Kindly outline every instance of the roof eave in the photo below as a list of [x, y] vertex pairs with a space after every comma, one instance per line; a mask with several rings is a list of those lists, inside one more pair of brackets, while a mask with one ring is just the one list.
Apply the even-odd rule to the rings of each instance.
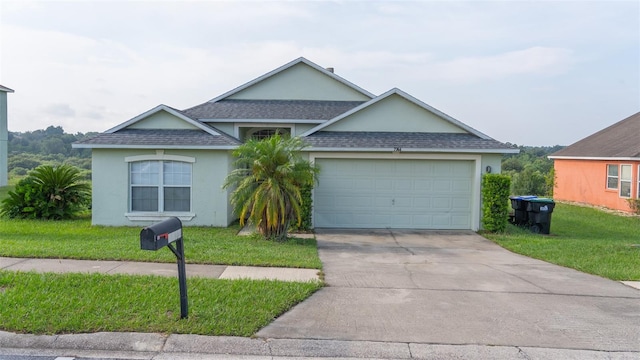
[[198, 120], [206, 123], [261, 123], [286, 123], [309, 124], [319, 124], [328, 120], [324, 119], [228, 119], [230, 118], [220, 119], [202, 118]]
[[606, 157], [584, 156], [559, 156], [549, 155], [547, 159], [556, 160], [580, 160], [603, 161], [640, 161], [640, 157]]
[[195, 145], [168, 145], [164, 144], [152, 145], [126, 145], [104, 144], [72, 144], [72, 148], [85, 149], [177, 149], [200, 150], [231, 150], [235, 149], [240, 145], [223, 145], [219, 146]]
[[105, 131], [105, 133], [114, 133], [118, 131], [126, 128], [148, 117], [161, 111], [165, 111], [178, 118], [194, 126], [199, 129], [204, 131], [212, 135], [222, 135], [210, 127], [201, 123], [197, 120], [191, 118], [179, 111], [173, 108], [163, 104], [161, 104], [131, 119], [112, 128]]
[[9, 88], [2, 85], [0, 85], [0, 91], [3, 92], [9, 93], [13, 93], [15, 92], [14, 90]]
[[403, 153], [471, 153], [494, 154], [512, 154], [519, 153], [519, 149], [468, 149], [463, 148], [459, 149], [443, 148], [402, 148], [399, 152], [398, 149], [393, 147], [379, 148], [354, 148], [332, 147], [315, 147], [311, 146], [304, 149], [304, 151], [311, 152], [380, 152]]

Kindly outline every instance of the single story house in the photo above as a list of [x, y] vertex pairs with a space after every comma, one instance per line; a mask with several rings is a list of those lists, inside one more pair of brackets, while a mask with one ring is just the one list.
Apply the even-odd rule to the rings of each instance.
[[554, 160], [555, 181], [554, 188], [554, 198], [558, 200], [576, 202], [630, 212], [628, 199], [640, 197], [640, 143], [638, 135], [640, 135], [640, 111], [565, 148], [550, 155], [549, 158]]
[[267, 137], [277, 132], [301, 137], [309, 146], [304, 155], [320, 167], [319, 183], [312, 192], [313, 208], [312, 219], [314, 227], [361, 228], [480, 229], [481, 175], [486, 172], [500, 172], [502, 155], [519, 151], [474, 129], [396, 88], [379, 95], [373, 94], [335, 74], [332, 68], [324, 68], [304, 58], [299, 58], [204, 103], [182, 110], [160, 105], [90, 139], [75, 143], [74, 148], [92, 148], [93, 190], [92, 224], [111, 225], [141, 225], [176, 215], [187, 225], [227, 226], [237, 219], [229, 202], [230, 192], [222, 189], [223, 181], [234, 165], [232, 151], [247, 139]]

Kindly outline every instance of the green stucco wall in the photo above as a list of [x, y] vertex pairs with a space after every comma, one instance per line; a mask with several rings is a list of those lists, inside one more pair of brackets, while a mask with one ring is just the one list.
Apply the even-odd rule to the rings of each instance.
[[322, 130], [329, 131], [375, 131], [398, 132], [422, 132], [445, 133], [464, 133], [466, 131], [398, 95], [392, 95], [370, 106], [328, 126]]
[[[129, 163], [125, 162], [125, 157], [156, 154], [155, 150], [94, 149], [92, 162], [93, 196], [92, 223], [96, 225], [123, 226], [142, 226], [154, 221], [138, 221], [131, 220], [126, 216], [129, 208]], [[228, 151], [170, 150], [165, 150], [164, 155], [177, 155], [195, 158], [192, 169], [192, 212], [196, 215], [190, 221], [183, 221], [185, 226], [195, 225], [202, 226], [227, 226], [234, 220], [228, 205], [228, 191], [222, 189], [223, 182], [230, 168], [231, 157]]]
[[165, 111], [160, 111], [134, 123], [127, 127], [133, 129], [199, 129], [184, 120], [177, 117]]
[[303, 63], [295, 65], [229, 97], [229, 99], [257, 99], [280, 100], [325, 100], [348, 101], [366, 101], [370, 98], [339, 81], [338, 81]]

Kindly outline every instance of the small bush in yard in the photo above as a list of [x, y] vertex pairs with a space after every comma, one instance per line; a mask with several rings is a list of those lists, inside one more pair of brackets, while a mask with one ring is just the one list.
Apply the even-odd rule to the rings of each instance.
[[15, 190], [8, 193], [8, 198], [4, 199], [0, 208], [0, 213], [11, 218], [38, 219], [58, 220], [71, 218], [79, 212], [87, 207], [90, 202], [90, 185], [83, 181], [79, 169], [69, 165], [62, 165], [55, 167], [48, 165], [43, 165], [38, 167], [16, 185]]
[[640, 199], [627, 199], [629, 206], [633, 213], [637, 215], [640, 215]]
[[508, 199], [510, 192], [511, 181], [509, 176], [501, 174], [485, 174], [482, 179], [482, 224], [484, 229], [491, 232], [502, 232], [507, 228], [509, 207]]

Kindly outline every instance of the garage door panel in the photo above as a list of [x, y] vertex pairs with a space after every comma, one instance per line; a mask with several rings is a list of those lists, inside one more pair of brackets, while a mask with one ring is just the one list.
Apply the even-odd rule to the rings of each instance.
[[383, 196], [385, 195], [379, 195], [374, 198], [374, 205], [377, 210], [378, 208], [378, 211], [383, 212], [385, 208], [386, 207], [390, 208], [392, 205], [393, 199], [394, 198], [390, 195]]
[[467, 180], [453, 180], [452, 183], [452, 191], [455, 192], [463, 192], [465, 191], [470, 192], [471, 190], [471, 181]]
[[450, 180], [446, 179], [439, 179], [433, 181], [433, 190], [437, 192], [451, 192], [452, 190], [452, 185]]
[[375, 190], [378, 191], [389, 191], [393, 190], [393, 183], [392, 179], [376, 179], [375, 182]]
[[367, 190], [374, 190], [375, 188], [375, 183], [373, 179], [359, 178], [355, 178], [353, 184], [356, 189]]
[[427, 179], [415, 179], [414, 182], [414, 189], [417, 193], [421, 193], [424, 192], [429, 193], [433, 191], [433, 184], [431, 180]]
[[358, 228], [413, 228], [436, 229], [471, 229], [472, 182], [475, 167], [473, 161], [415, 160], [334, 159], [316, 159], [316, 163], [321, 167], [319, 186], [314, 190], [314, 226], [319, 227]]
[[350, 207], [367, 209], [370, 208], [373, 204], [374, 199], [368, 196], [349, 196], [337, 197], [334, 202], [338, 208], [348, 208]]
[[398, 178], [399, 179], [394, 179], [393, 184], [394, 191], [395, 190], [406, 191], [413, 190], [414, 188], [414, 182], [412, 179], [408, 179]]

